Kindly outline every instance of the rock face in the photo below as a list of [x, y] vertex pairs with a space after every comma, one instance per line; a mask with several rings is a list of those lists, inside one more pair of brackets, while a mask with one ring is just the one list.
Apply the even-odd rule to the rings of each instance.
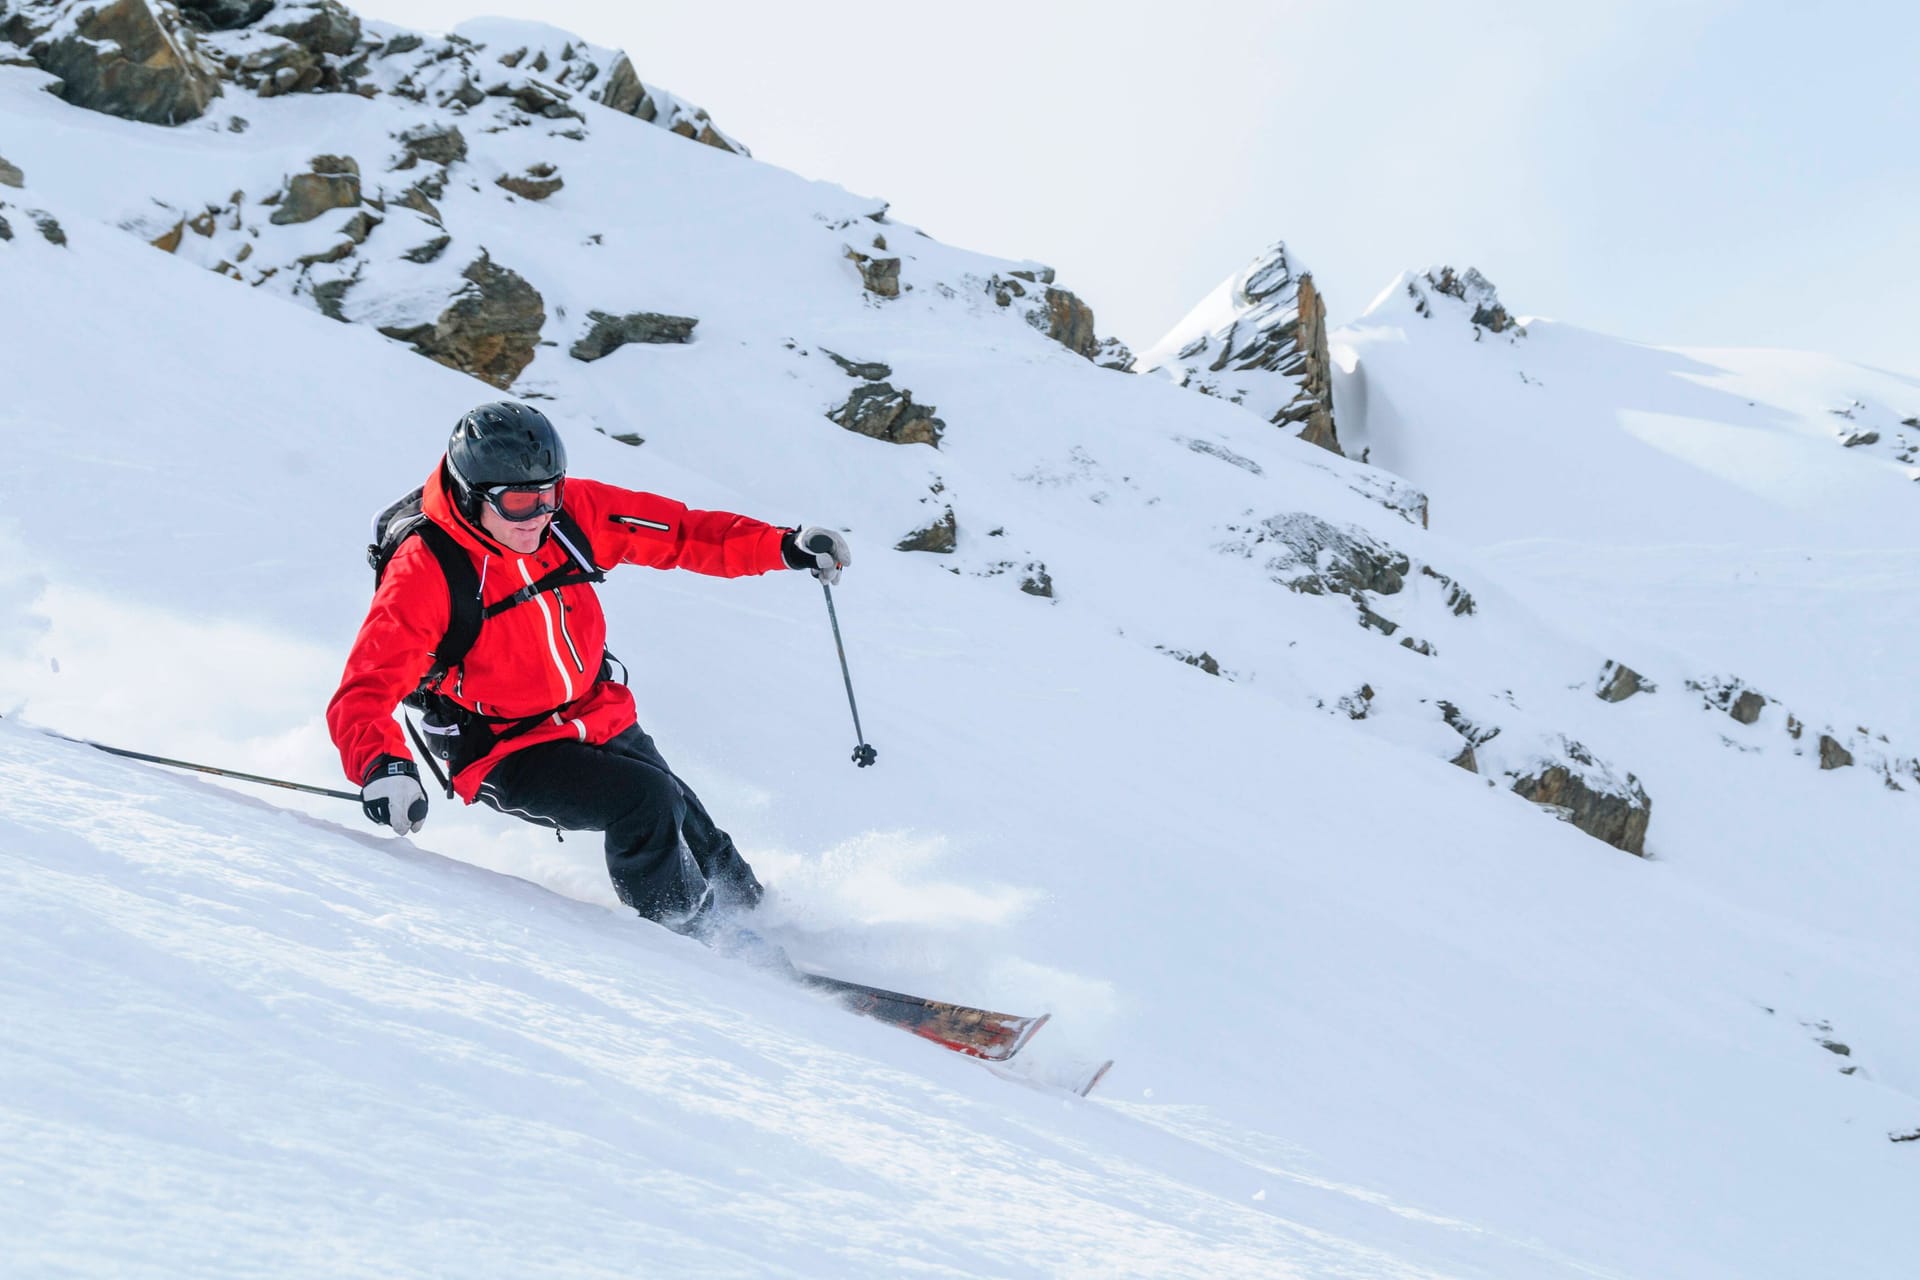
[[70, 5], [43, 0], [22, 4], [8, 28], [16, 43], [24, 44], [36, 65], [61, 78], [60, 95], [70, 103], [141, 123], [172, 125], [198, 119], [222, 90], [215, 67], [200, 54], [193, 34], [176, 8], [165, 0], [118, 0], [89, 9], [79, 8], [71, 32], [49, 40], [39, 38]]
[[4, 157], [0, 157], [0, 185], [21, 189], [24, 185], [24, 174], [19, 168], [6, 161]]
[[698, 318], [643, 312], [619, 316], [596, 310], [589, 312], [590, 329], [569, 349], [573, 358], [586, 362], [597, 360], [630, 343], [655, 344], [683, 344], [689, 342]]
[[382, 328], [388, 336], [412, 343], [423, 355], [479, 378], [500, 389], [507, 389], [534, 358], [536, 345], [545, 322], [544, 302], [537, 290], [513, 271], [496, 265], [484, 254], [461, 273], [469, 283], [433, 324], [404, 329]]
[[[938, 554], [953, 554], [957, 545], [957, 520], [952, 507], [946, 507], [940, 517], [927, 526], [909, 535], [896, 544], [896, 550], [914, 552], [926, 552]], [[1051, 584], [1049, 579], [1048, 588], [1050, 593]]]
[[856, 389], [844, 404], [827, 414], [830, 420], [847, 429], [869, 437], [897, 444], [926, 444], [937, 447], [946, 425], [936, 414], [935, 407], [913, 403], [911, 391], [894, 388], [886, 381], [865, 384]]
[[626, 53], [621, 53], [614, 60], [604, 81], [589, 93], [590, 97], [615, 110], [664, 127], [679, 135], [729, 153], [750, 154], [744, 146], [715, 129], [707, 112], [643, 84]]
[[876, 258], [849, 247], [846, 251], [846, 257], [855, 263], [862, 277], [863, 285], [867, 292], [883, 298], [894, 298], [900, 295], [900, 283], [899, 279], [901, 260], [897, 257]]
[[1356, 527], [1341, 528], [1309, 513], [1297, 512], [1271, 517], [1251, 526], [1229, 525], [1230, 538], [1217, 549], [1260, 561], [1269, 579], [1299, 594], [1345, 596], [1357, 605], [1359, 624], [1390, 637], [1403, 625], [1377, 611], [1381, 597], [1401, 595], [1412, 581], [1430, 580], [1435, 586], [1422, 588], [1421, 594], [1433, 593], [1434, 602], [1455, 618], [1472, 615], [1477, 607], [1470, 593], [1447, 575], [1425, 564], [1416, 568], [1410, 557]]
[[1621, 702], [1637, 693], [1656, 691], [1656, 686], [1625, 665], [1609, 660], [1603, 668], [1597, 682], [1596, 696], [1607, 702]]
[[1404, 278], [1407, 295], [1412, 299], [1416, 313], [1431, 320], [1450, 305], [1438, 300], [1449, 299], [1452, 306], [1467, 308], [1477, 341], [1483, 331], [1503, 336], [1512, 341], [1525, 336], [1526, 330], [1514, 321], [1500, 301], [1495, 286], [1476, 269], [1468, 268], [1462, 275], [1449, 266], [1430, 269], [1420, 275]]
[[1136, 371], [1165, 377], [1182, 386], [1247, 407], [1306, 441], [1341, 454], [1335, 422], [1324, 304], [1310, 272], [1289, 254], [1284, 243], [1275, 243], [1210, 295], [1187, 319], [1135, 362]]
[[1631, 773], [1622, 776], [1595, 759], [1580, 743], [1562, 739], [1566, 760], [1543, 764], [1513, 780], [1512, 790], [1534, 803], [1560, 810], [1575, 827], [1617, 848], [1643, 857], [1652, 804], [1643, 787]]
[[553, 165], [541, 163], [530, 167], [523, 175], [503, 175], [496, 179], [496, 185], [526, 199], [538, 201], [546, 199], [563, 188], [564, 182]]
[[317, 156], [310, 161], [312, 171], [291, 177], [281, 201], [269, 219], [274, 225], [285, 225], [307, 222], [333, 209], [357, 207], [362, 199], [360, 171], [357, 163], [351, 157]]

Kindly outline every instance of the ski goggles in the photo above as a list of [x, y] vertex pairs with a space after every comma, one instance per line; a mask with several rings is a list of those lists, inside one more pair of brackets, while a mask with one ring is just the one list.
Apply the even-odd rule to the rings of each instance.
[[555, 513], [561, 509], [564, 484], [564, 476], [546, 483], [537, 485], [505, 485], [488, 487], [481, 490], [482, 497], [503, 519], [511, 523], [525, 523], [543, 515]]

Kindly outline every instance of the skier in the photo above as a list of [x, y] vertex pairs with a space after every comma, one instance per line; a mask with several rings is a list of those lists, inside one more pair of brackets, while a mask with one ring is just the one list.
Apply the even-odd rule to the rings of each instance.
[[[376, 568], [380, 582], [327, 711], [328, 727], [369, 819], [404, 835], [420, 828], [427, 813], [427, 796], [393, 711], [404, 698], [426, 707], [427, 730], [448, 762], [449, 793], [554, 829], [604, 831], [608, 871], [621, 901], [667, 928], [707, 939], [761, 899], [762, 887], [744, 858], [638, 725], [635, 702], [605, 651], [605, 619], [593, 587], [607, 567], [623, 563], [733, 577], [804, 568], [831, 584], [851, 561], [844, 537], [826, 528], [785, 529], [735, 514], [691, 509], [669, 498], [568, 476], [564, 446], [545, 414], [523, 403], [499, 402], [479, 406], [459, 420], [440, 464], [420, 492], [421, 521]], [[456, 650], [454, 627], [476, 593], [480, 605], [470, 646], [448, 664], [436, 657]]]

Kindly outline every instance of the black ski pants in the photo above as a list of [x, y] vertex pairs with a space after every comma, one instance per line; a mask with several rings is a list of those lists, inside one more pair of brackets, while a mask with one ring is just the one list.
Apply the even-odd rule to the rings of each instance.
[[603, 831], [609, 875], [621, 900], [649, 919], [682, 929], [707, 912], [747, 909], [759, 903], [762, 887], [726, 832], [718, 828], [694, 792], [670, 770], [649, 735], [634, 725], [603, 745], [555, 740], [512, 752], [490, 771], [477, 797], [498, 811], [558, 830]]

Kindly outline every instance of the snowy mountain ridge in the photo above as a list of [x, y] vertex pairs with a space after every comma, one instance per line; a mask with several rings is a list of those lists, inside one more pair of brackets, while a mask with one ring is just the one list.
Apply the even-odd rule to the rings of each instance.
[[[657, 128], [603, 95], [619, 56], [536, 24], [477, 23], [446, 39], [361, 21], [348, 48], [321, 47], [353, 15], [325, 5], [186, 6], [223, 92], [190, 124], [139, 124], [59, 100], [42, 65], [0, 67], [0, 338], [16, 359], [0, 423], [13, 446], [0, 611], [5, 928], [22, 959], [1, 1066], [9, 1149], [45, 1162], [6, 1225], [39, 1272], [137, 1263], [101, 1244], [107, 1219], [141, 1225], [164, 1274], [230, 1274], [269, 1254], [285, 1273], [612, 1272], [649, 1247], [665, 1273], [1604, 1275], [1895, 1275], [1909, 1252], [1920, 1066], [1911, 846], [1920, 752], [1909, 637], [1920, 620], [1920, 499], [1896, 436], [1920, 385], [1820, 356], [1656, 349], [1505, 311], [1476, 272], [1409, 273], [1323, 344], [1339, 452], [1302, 446], [1267, 404], [1133, 375], [1049, 270], [943, 246], [865, 198], [697, 141], [699, 110], [650, 88]], [[335, 805], [227, 794], [45, 739], [29, 725], [319, 782], [338, 772], [318, 716], [366, 602], [365, 517], [425, 476], [458, 412], [502, 393], [538, 401], [560, 422], [580, 473], [771, 519], [845, 526], [857, 559], [837, 597], [876, 769], [848, 768], [846, 706], [812, 581], [617, 575], [602, 594], [647, 724], [776, 890], [768, 927], [805, 960], [858, 977], [1056, 1017], [1031, 1050], [1036, 1070], [1112, 1053], [1121, 1064], [1093, 1102], [1063, 1106], [750, 977], [615, 912], [597, 849], [438, 803], [419, 837], [385, 842]], [[1264, 350], [1298, 315], [1306, 272], [1284, 250], [1200, 328]], [[141, 1046], [105, 1080], [71, 1067]], [[1176, 328], [1138, 368], [1203, 336]], [[583, 1203], [609, 1228], [557, 1231]]]

